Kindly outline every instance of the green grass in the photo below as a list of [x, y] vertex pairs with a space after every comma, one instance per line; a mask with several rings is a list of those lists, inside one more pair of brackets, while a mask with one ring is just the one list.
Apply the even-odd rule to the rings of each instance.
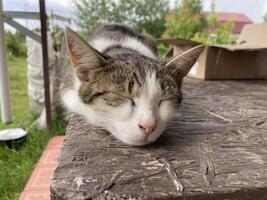
[[4, 124], [0, 122], [0, 129], [18, 127], [25, 127], [28, 131], [28, 135], [26, 139], [9, 143], [0, 142], [0, 200], [11, 200], [18, 199], [20, 193], [23, 189], [35, 165], [50, 137], [57, 134], [61, 134], [65, 132], [64, 128], [66, 124], [62, 124], [58, 121], [54, 123], [52, 132], [50, 133], [44, 130], [40, 130], [33, 125], [32, 125], [35, 119], [32, 113], [30, 112], [28, 104], [27, 87], [27, 79], [26, 58], [14, 58], [8, 62], [11, 94], [13, 122], [9, 124]]

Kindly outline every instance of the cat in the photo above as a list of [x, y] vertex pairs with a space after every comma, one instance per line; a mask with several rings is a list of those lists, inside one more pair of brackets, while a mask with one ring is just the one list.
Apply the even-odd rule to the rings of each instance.
[[74, 86], [64, 89], [62, 97], [65, 105], [70, 111], [77, 113], [85, 117], [90, 124], [102, 127], [109, 131], [117, 139], [127, 144], [136, 146], [145, 145], [155, 141], [164, 131], [169, 123], [174, 119], [177, 113], [182, 96], [180, 88], [183, 80], [203, 50], [204, 45], [197, 46], [177, 56], [166, 61], [161, 61], [157, 59], [155, 39], [150, 35], [138, 33], [128, 26], [117, 24], [107, 24], [99, 27], [91, 36], [88, 43], [79, 36], [79, 35], [69, 28], [66, 29], [66, 37], [69, 54], [74, 68], [75, 81]]

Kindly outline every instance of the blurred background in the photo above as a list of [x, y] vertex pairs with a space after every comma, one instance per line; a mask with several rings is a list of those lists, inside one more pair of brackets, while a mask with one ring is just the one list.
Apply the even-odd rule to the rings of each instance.
[[[7, 142], [2, 142], [0, 146], [0, 200], [18, 199], [23, 188], [46, 144], [50, 137], [64, 134], [67, 122], [67, 115], [60, 104], [59, 89], [62, 73], [64, 73], [64, 66], [69, 65], [64, 40], [64, 29], [68, 26], [80, 33], [86, 39], [101, 23], [122, 23], [131, 26], [138, 31], [148, 33], [158, 39], [179, 38], [200, 42], [209, 45], [235, 45], [241, 42], [237, 39], [246, 24], [267, 23], [267, 0], [169, 0], [131, 0], [127, 1], [117, 0], [46, 0], [47, 26], [50, 81], [53, 123], [51, 131], [47, 131], [45, 110], [41, 44], [31, 38], [26, 37], [24, 33], [5, 23], [5, 39], [6, 43], [12, 111], [12, 123], [0, 123], [0, 129], [14, 128], [18, 127], [27, 129], [28, 136], [24, 139]], [[2, 0], [4, 11], [39, 12], [39, 0]], [[40, 36], [40, 21], [29, 19], [13, 19], [18, 23]], [[172, 45], [159, 43], [158, 50], [160, 57], [164, 58], [171, 49]]]

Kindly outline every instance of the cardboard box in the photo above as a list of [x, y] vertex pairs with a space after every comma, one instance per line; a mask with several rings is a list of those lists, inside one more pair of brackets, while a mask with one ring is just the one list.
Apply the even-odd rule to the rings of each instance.
[[[267, 23], [264, 24], [250, 24], [245, 26], [239, 38], [239, 41], [244, 41], [246, 42], [238, 45], [219, 45], [207, 46], [199, 58], [197, 62], [191, 70], [187, 76], [193, 77], [199, 79], [210, 80], [243, 79], [267, 79]], [[162, 39], [158, 41], [164, 43], [173, 45], [172, 56], [177, 55], [186, 50], [199, 44], [198, 43], [191, 41], [180, 39]]]

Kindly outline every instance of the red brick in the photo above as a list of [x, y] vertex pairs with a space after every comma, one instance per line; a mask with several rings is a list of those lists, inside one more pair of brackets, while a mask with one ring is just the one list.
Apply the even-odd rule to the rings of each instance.
[[21, 194], [19, 200], [50, 200], [50, 192], [48, 191], [26, 191], [22, 193]]
[[23, 191], [20, 196], [20, 200], [50, 200], [50, 184], [53, 173], [57, 163], [57, 158], [64, 139], [64, 137], [62, 136], [55, 136], [49, 140], [48, 144], [41, 157], [38, 163], [36, 168], [33, 171], [31, 176], [28, 181]]
[[63, 142], [64, 138], [64, 136], [55, 136], [51, 138], [48, 143], [46, 147], [46, 149], [55, 148], [60, 148]]
[[37, 166], [34, 170], [24, 189], [24, 191], [45, 190], [49, 192], [51, 179], [55, 168], [55, 166]]
[[38, 163], [38, 166], [50, 165], [55, 166], [57, 165], [57, 158], [60, 150], [59, 148], [55, 148], [49, 149], [46, 148], [43, 153]]

